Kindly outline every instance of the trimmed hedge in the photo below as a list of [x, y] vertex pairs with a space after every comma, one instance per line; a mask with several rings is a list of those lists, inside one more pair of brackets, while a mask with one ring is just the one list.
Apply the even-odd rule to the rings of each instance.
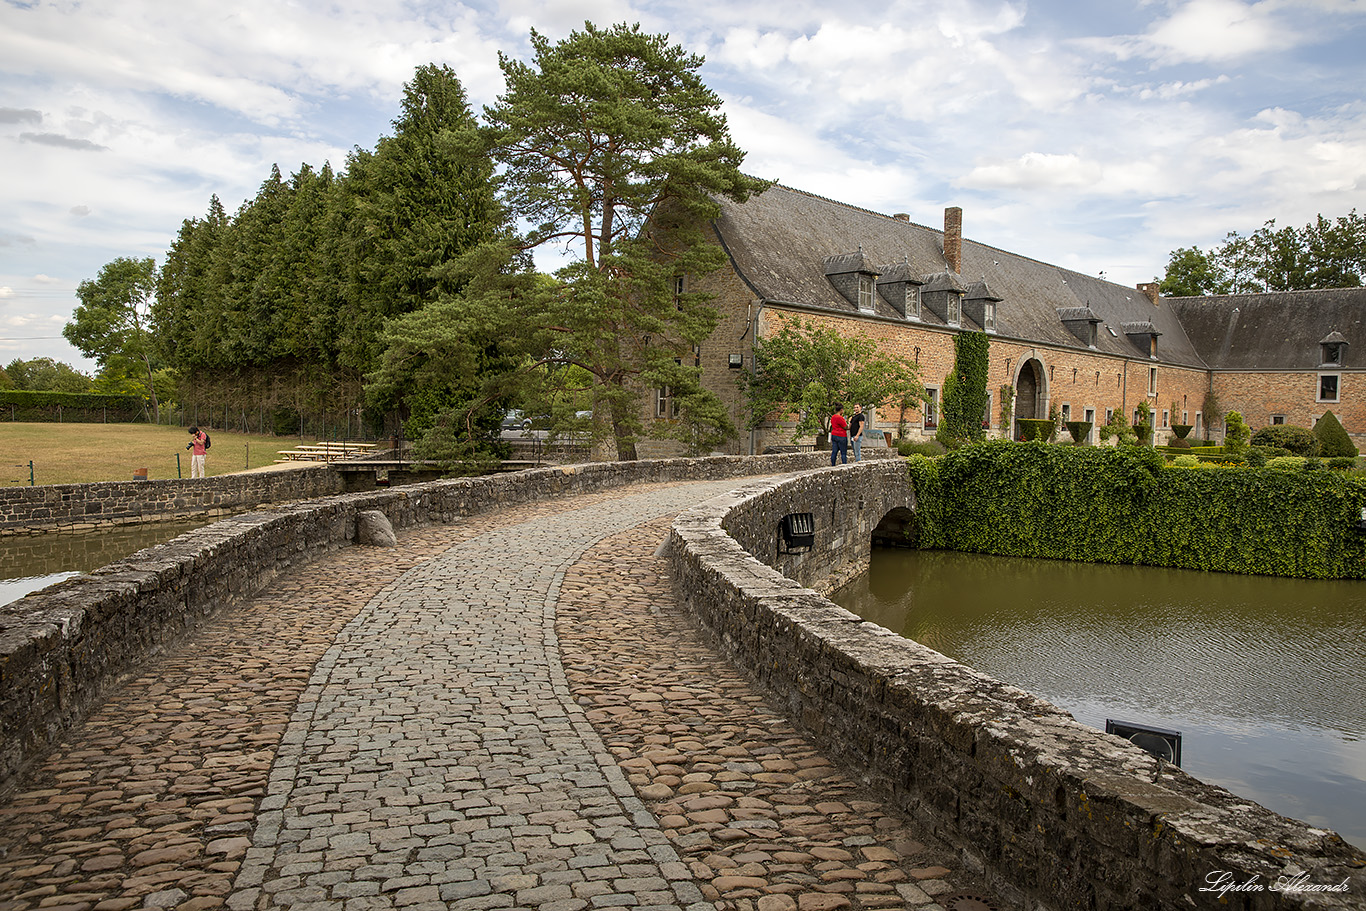
[[95, 423], [107, 421], [123, 423], [140, 421], [143, 416], [143, 402], [135, 396], [32, 391], [0, 390], [0, 420], [43, 422]]
[[1316, 578], [1366, 578], [1366, 537], [1354, 528], [1366, 499], [1366, 477], [1326, 471], [1282, 471], [1246, 468], [1205, 471], [1166, 467], [1159, 453], [1147, 448], [1099, 448], [993, 441], [952, 451], [939, 459], [912, 458], [907, 463], [916, 486], [920, 547], [1084, 562], [1149, 565], [1252, 574]]
[[1304, 457], [1319, 454], [1320, 442], [1309, 428], [1286, 424], [1263, 427], [1252, 436], [1250, 444], [1255, 447], [1285, 449], [1292, 455]]

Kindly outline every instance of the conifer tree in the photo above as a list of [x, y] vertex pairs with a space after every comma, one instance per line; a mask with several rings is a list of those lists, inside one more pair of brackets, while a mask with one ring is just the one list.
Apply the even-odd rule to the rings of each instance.
[[714, 422], [725, 413], [700, 386], [693, 353], [717, 324], [716, 310], [678, 278], [706, 274], [722, 264], [722, 251], [704, 240], [700, 227], [717, 214], [716, 195], [741, 201], [764, 185], [740, 172], [743, 154], [732, 141], [717, 97], [698, 77], [702, 59], [658, 36], [621, 23], [606, 30], [589, 23], [556, 44], [532, 30], [533, 59], [530, 65], [499, 55], [507, 91], [485, 111], [498, 160], [505, 164], [504, 187], [513, 212], [531, 226], [523, 249], [556, 243], [570, 249], [574, 260], [556, 273], [557, 285], [546, 290], [527, 324], [542, 358], [580, 366], [593, 377], [596, 432], [613, 437], [618, 459], [635, 459], [642, 391], [651, 387], [670, 389], [681, 408], [676, 420], [682, 426]]

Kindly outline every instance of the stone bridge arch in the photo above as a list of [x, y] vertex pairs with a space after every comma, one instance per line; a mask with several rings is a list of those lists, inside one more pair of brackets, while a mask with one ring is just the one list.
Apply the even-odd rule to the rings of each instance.
[[896, 506], [886, 513], [873, 529], [871, 537], [873, 546], [902, 547], [918, 547], [919, 522], [913, 506]]

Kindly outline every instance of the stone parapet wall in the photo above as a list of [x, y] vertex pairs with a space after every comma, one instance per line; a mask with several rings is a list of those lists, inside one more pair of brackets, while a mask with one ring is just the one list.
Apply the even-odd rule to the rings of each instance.
[[0, 488], [0, 536], [35, 531], [70, 530], [157, 520], [162, 518], [223, 515], [269, 503], [318, 498], [343, 492], [343, 481], [336, 471], [322, 466], [278, 471], [233, 474], [198, 480], [156, 480]]
[[[809, 472], [795, 478], [755, 482], [679, 516], [671, 533], [670, 563], [679, 599], [736, 663], [748, 670], [787, 713], [818, 739], [831, 758], [847, 767], [961, 852], [966, 862], [984, 871], [1002, 893], [1033, 909], [1290, 909], [1366, 907], [1366, 856], [1333, 833], [1296, 822], [1159, 762], [1137, 747], [1079, 724], [1069, 714], [1022, 690], [998, 682], [841, 609], [804, 586], [866, 559], [870, 528], [886, 510], [914, 508], [913, 493], [899, 461]], [[816, 550], [800, 558], [777, 553], [777, 524], [784, 514], [816, 510]], [[1340, 892], [1275, 891], [1278, 883], [1294, 883], [1302, 873], [1306, 882], [1340, 887]], [[1215, 880], [1245, 889], [1219, 892]]]
[[[255, 594], [285, 569], [356, 540], [356, 513], [371, 509], [382, 511], [396, 528], [430, 523], [452, 523], [483, 512], [636, 483], [673, 482], [798, 471], [828, 463], [828, 454], [595, 463], [471, 479], [433, 481], [388, 490], [330, 496], [316, 500], [266, 508], [224, 519], [0, 607], [0, 787], [77, 723], [123, 675], [135, 672], [150, 657], [219, 609]], [[177, 482], [139, 482], [136, 485], [78, 485], [99, 490], [62, 489], [78, 502], [100, 503], [99, 491], [131, 486], [145, 496], [166, 485], [174, 490], [189, 487], [184, 504], [174, 498], [160, 502], [174, 515], [188, 506], [192, 493], [207, 492], [228, 478], [178, 484]], [[315, 471], [336, 476], [326, 468], [283, 471], [277, 481], [298, 478], [302, 484]], [[255, 476], [242, 476], [250, 489], [257, 483]], [[195, 502], [195, 509], [209, 506], [209, 500]]]

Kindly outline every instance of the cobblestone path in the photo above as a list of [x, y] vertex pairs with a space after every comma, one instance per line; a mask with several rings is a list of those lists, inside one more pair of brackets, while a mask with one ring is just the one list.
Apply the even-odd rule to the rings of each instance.
[[502, 513], [467, 524], [402, 532], [398, 549], [350, 548], [295, 571], [253, 602], [226, 612], [124, 687], [0, 803], [0, 909], [254, 909], [713, 908], [772, 911], [907, 907], [960, 911], [1001, 906], [950, 859], [830, 765], [703, 643], [674, 605], [655, 549], [677, 511], [739, 482], [638, 487]]

